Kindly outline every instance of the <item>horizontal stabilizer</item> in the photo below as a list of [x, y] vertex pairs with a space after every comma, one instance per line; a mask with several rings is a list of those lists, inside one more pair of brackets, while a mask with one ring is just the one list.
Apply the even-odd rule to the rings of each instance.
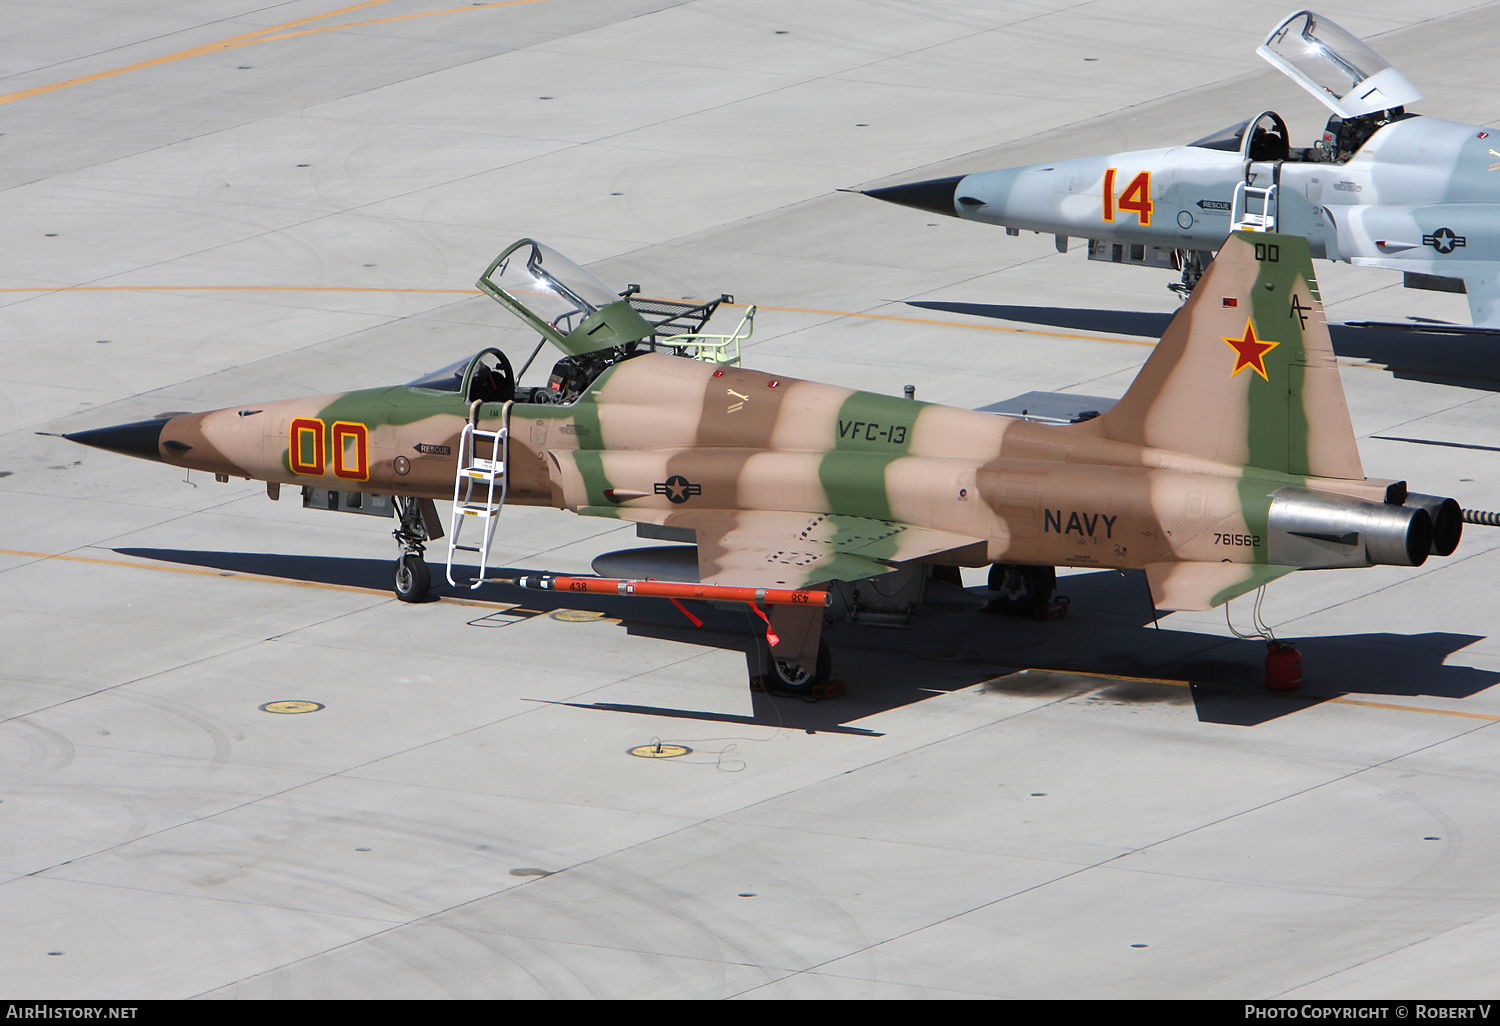
[[1452, 335], [1491, 336], [1500, 336], [1500, 326], [1459, 325], [1437, 322], [1395, 322], [1373, 321], [1347, 321], [1343, 326], [1353, 328], [1395, 330], [1407, 332]]
[[1291, 572], [1297, 568], [1288, 566], [1222, 562], [1173, 562], [1147, 564], [1145, 568], [1154, 606], [1162, 610], [1203, 611], [1214, 608]]
[[1003, 401], [978, 408], [979, 412], [987, 412], [1026, 419], [1037, 423], [1056, 424], [1078, 423], [1102, 414], [1115, 405], [1118, 400], [1112, 398], [1056, 392], [1031, 391]]

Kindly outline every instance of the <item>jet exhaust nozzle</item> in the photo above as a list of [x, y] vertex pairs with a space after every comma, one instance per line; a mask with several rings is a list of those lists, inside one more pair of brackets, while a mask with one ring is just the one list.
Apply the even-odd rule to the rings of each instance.
[[[1444, 529], [1450, 531], [1442, 501], [1436, 497], [1408, 496], [1408, 505], [1362, 501], [1343, 495], [1298, 488], [1285, 488], [1274, 493], [1268, 516], [1268, 558], [1271, 563], [1308, 568], [1328, 568], [1379, 565], [1421, 566], [1429, 555], [1439, 551], [1435, 538], [1434, 516], [1420, 500], [1436, 498], [1439, 515], [1445, 516]], [[1443, 544], [1457, 545], [1456, 537], [1443, 536]]]
[[933, 213], [957, 217], [956, 195], [958, 184], [966, 176], [956, 176], [947, 178], [910, 183], [863, 191], [865, 195], [893, 203]]
[[164, 462], [161, 450], [161, 436], [164, 426], [173, 418], [167, 417], [63, 434], [64, 438], [77, 443], [143, 459]]
[[1426, 509], [1432, 520], [1432, 540], [1430, 555], [1450, 556], [1456, 549], [1461, 538], [1464, 520], [1461, 508], [1455, 500], [1451, 498], [1408, 492], [1404, 505], [1408, 507], [1417, 506]]

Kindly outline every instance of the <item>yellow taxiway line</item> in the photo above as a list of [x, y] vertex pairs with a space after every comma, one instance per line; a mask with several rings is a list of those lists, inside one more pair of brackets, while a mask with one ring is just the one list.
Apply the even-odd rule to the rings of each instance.
[[[5, 555], [123, 567], [161, 572], [225, 578], [224, 577], [322, 590], [338, 591], [387, 597], [392, 597], [391, 590], [308, 581], [252, 573], [143, 563], [137, 561], [18, 550], [0, 549], [0, 555]], [[508, 608], [509, 604], [442, 596], [439, 600], [461, 605]]]
[[[476, 289], [310, 286], [243, 286], [137, 285], [133, 286], [62, 286], [0, 287], [0, 293], [39, 293], [134, 291], [275, 292], [306, 292], [329, 293], [333, 292], [456, 295], [483, 295]], [[1113, 343], [1149, 347], [1157, 345], [1154, 340], [1124, 338], [1113, 336], [1066, 333], [1000, 325], [897, 316], [897, 315], [775, 306], [756, 303], [758, 309], [813, 314], [822, 316], [859, 318], [944, 327], [951, 327], [1064, 339]], [[743, 303], [725, 303], [724, 306], [744, 307]]]
[[221, 51], [312, 34], [433, 16], [524, 4], [547, 2], [547, 0], [502, 0], [459, 7], [290, 31], [304, 25], [386, 3], [391, 0], [366, 0], [360, 3], [143, 61], [65, 81], [0, 95], [0, 105], [140, 70]]
[[[440, 295], [483, 295], [478, 290], [465, 289], [333, 286], [239, 286], [142, 285], [138, 286], [62, 286], [0, 287], [0, 293], [39, 293], [135, 291], [278, 292], [429, 294]], [[1051, 338], [1120, 344], [1150, 348], [1157, 344], [1156, 340], [1127, 338], [1105, 335], [1088, 335], [1000, 325], [906, 317], [896, 315], [777, 306], [757, 304], [758, 309], [813, 314], [832, 317], [846, 317], [1017, 334]], [[1336, 357], [1336, 362], [1344, 367], [1389, 370], [1385, 365], [1362, 359]], [[750, 304], [725, 302], [724, 306], [743, 307]]]
[[[1047, 331], [1031, 328], [1021, 328], [999, 325], [959, 322], [881, 314], [862, 313], [804, 308], [792, 308], [757, 304], [759, 309], [813, 314], [837, 317], [865, 318], [934, 326], [946, 326], [1041, 336], [1053, 338], [1108, 342], [1139, 346], [1152, 347], [1157, 344], [1155, 340], [1131, 339], [1113, 336], [1087, 335]], [[740, 306], [746, 304], [723, 304]]]
[[477, 289], [466, 289], [334, 286], [285, 286], [267, 285], [241, 286], [207, 285], [139, 285], [135, 286], [56, 286], [0, 287], [0, 293], [31, 293], [165, 291], [264, 292], [367, 293], [394, 293], [482, 295]]

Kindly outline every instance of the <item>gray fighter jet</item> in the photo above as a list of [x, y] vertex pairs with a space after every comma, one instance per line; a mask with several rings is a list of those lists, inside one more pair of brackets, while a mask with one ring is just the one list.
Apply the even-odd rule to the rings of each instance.
[[1284, 119], [1271, 110], [1183, 146], [1095, 156], [873, 189], [865, 194], [923, 210], [999, 225], [1014, 235], [1023, 229], [1053, 234], [1064, 252], [1070, 238], [1087, 239], [1090, 259], [1181, 269], [1181, 292], [1191, 288], [1232, 229], [1270, 230], [1306, 236], [1315, 257], [1404, 271], [1407, 287], [1466, 293], [1477, 330], [1500, 331], [1500, 140], [1483, 127], [1408, 113], [1406, 105], [1423, 98], [1411, 82], [1359, 39], [1316, 13], [1302, 10], [1281, 21], [1256, 52], [1315, 96], [1333, 112], [1322, 137], [1306, 148], [1293, 146]]

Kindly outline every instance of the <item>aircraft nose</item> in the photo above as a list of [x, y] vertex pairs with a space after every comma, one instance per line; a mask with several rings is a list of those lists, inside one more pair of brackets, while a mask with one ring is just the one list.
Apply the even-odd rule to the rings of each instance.
[[958, 185], [965, 175], [911, 183], [864, 191], [863, 194], [889, 202], [947, 216], [958, 216], [956, 206], [956, 191]]
[[89, 446], [149, 460], [163, 461], [160, 443], [163, 428], [171, 418], [161, 418], [76, 432], [62, 435], [68, 440]]

